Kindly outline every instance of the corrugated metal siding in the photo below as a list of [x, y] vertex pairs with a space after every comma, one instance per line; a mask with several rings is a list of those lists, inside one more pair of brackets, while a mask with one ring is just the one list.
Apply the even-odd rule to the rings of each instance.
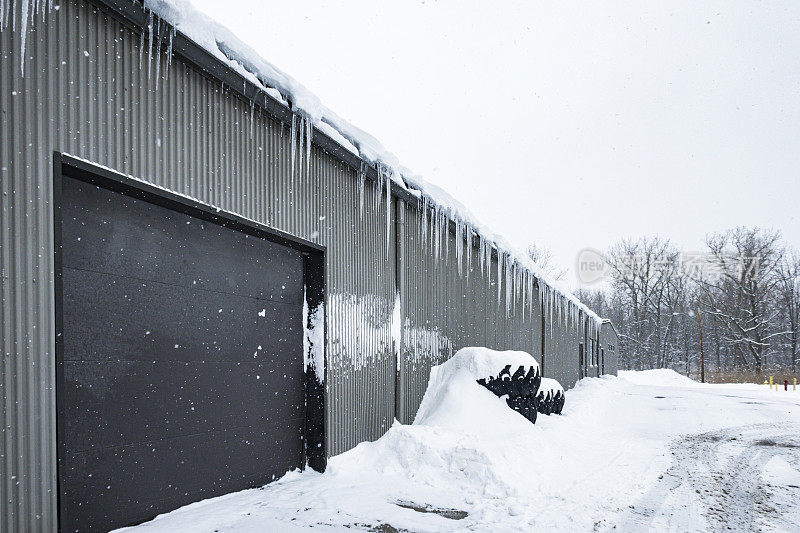
[[[605, 374], [616, 375], [618, 374], [618, 363], [620, 346], [619, 339], [611, 323], [606, 322], [602, 324], [600, 334], [601, 344], [605, 349], [605, 364], [604, 366]], [[609, 346], [613, 346], [613, 350], [609, 350]]]
[[460, 270], [456, 253], [457, 237], [451, 232], [442, 235], [438, 259], [429, 224], [427, 231], [416, 207], [406, 205], [400, 216], [402, 238], [400, 242], [402, 289], [402, 338], [400, 364], [400, 396], [398, 400], [398, 419], [404, 423], [412, 423], [427, 385], [430, 369], [448, 358], [459, 349], [466, 346], [485, 346], [500, 350], [521, 350], [531, 353], [539, 361], [541, 350], [541, 307], [532, 285], [524, 303], [522, 291], [515, 291], [507, 314], [505, 295], [506, 278], [502, 280], [501, 295], [498, 300], [498, 262], [496, 257], [484, 266], [485, 274], [482, 270], [478, 246], [474, 246], [471, 254], [464, 253]]
[[545, 308], [545, 376], [558, 380], [565, 388], [573, 387], [579, 378], [579, 343], [583, 340], [584, 334], [583, 317], [566, 316], [558, 307], [551, 310]]
[[[386, 432], [394, 414], [394, 367], [389, 322], [395, 287], [393, 256], [393, 235], [386, 236], [386, 200], [375, 201], [376, 187], [369, 181], [366, 186], [363, 218], [359, 212], [359, 188], [355, 172], [321, 151], [312, 149], [311, 172], [291, 174], [290, 128], [277, 123], [187, 65], [173, 60], [167, 69], [165, 53], [150, 63], [146, 49], [140, 62], [140, 36], [84, 1], [63, 2], [59, 11], [34, 17], [26, 37], [24, 78], [20, 72], [21, 31], [6, 29], [0, 33], [0, 104], [3, 110], [0, 125], [1, 190], [0, 243], [2, 257], [0, 339], [2, 346], [2, 494], [3, 510], [0, 531], [55, 530], [55, 447], [53, 303], [52, 151], [72, 154], [327, 246], [329, 315], [336, 318], [329, 328], [327, 451], [333, 455]], [[360, 313], [366, 308], [372, 314], [367, 319]]]
[[[516, 291], [506, 308], [506, 274], [498, 287], [500, 265], [495, 255], [482, 274], [479, 250], [475, 247], [458, 269], [455, 234], [447, 231], [438, 259], [416, 206], [402, 205], [387, 213], [387, 202], [373, 181], [365, 182], [362, 213], [358, 173], [315, 147], [306, 173], [305, 150], [297, 146], [295, 173], [291, 165], [291, 128], [267, 116], [192, 67], [162, 54], [149, 58], [149, 41], [82, 0], [63, 1], [59, 11], [34, 18], [26, 35], [25, 76], [20, 76], [21, 31], [0, 31], [0, 206], [0, 293], [2, 300], [0, 323], [2, 405], [0, 409], [2, 432], [0, 501], [4, 503], [0, 531], [55, 530], [55, 454], [52, 177], [52, 151], [67, 152], [287, 232], [327, 246], [327, 452], [332, 455], [384, 434], [395, 417], [411, 423], [426, 387], [430, 368], [466, 345], [528, 351], [540, 359], [542, 309], [538, 295]], [[577, 334], [574, 324], [554, 313], [554, 325], [545, 324], [547, 353], [546, 373], [571, 387], [577, 377]], [[390, 326], [396, 286], [402, 292], [400, 361], [395, 360]]]

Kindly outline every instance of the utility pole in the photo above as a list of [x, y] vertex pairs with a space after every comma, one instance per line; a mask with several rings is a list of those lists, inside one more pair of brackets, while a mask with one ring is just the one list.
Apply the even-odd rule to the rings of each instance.
[[700, 351], [700, 356], [701, 378], [701, 382], [703, 383], [705, 382], [704, 371], [704, 363], [703, 344], [702, 329], [702, 325], [700, 309], [698, 308], [697, 316], [698, 316], [699, 333]]

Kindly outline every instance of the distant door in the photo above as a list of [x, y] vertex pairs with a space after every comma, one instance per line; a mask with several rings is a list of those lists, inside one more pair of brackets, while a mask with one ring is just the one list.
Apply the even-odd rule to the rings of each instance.
[[100, 531], [137, 523], [191, 502], [262, 484], [304, 464], [303, 317], [303, 259], [300, 251], [65, 176], [61, 198], [61, 296], [63, 347], [58, 358], [58, 408], [60, 519], [62, 531]]

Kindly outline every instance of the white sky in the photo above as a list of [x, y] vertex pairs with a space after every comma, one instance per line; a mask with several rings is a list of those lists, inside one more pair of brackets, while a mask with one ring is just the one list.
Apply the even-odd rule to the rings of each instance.
[[[374, 135], [408, 167], [448, 191], [494, 229], [519, 246], [532, 242], [551, 248], [558, 263], [571, 267], [579, 250], [587, 246], [603, 250], [621, 237], [660, 234], [688, 250], [701, 249], [705, 234], [742, 224], [780, 229], [796, 249], [800, 243], [800, 2], [667, 2], [645, 1], [583, 2], [443, 2], [194, 0], [195, 5], [227, 26], [271, 62], [300, 81], [339, 115]], [[578, 284], [570, 272], [569, 285]]]

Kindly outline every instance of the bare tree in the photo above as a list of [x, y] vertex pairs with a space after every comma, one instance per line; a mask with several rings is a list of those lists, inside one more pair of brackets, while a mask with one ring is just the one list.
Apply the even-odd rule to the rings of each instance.
[[699, 334], [698, 311], [702, 319], [705, 362], [707, 371], [713, 368], [719, 379], [741, 370], [762, 374], [767, 371], [798, 370], [800, 366], [800, 255], [786, 252], [779, 233], [751, 228], [736, 228], [707, 238], [707, 252], [698, 255], [680, 254], [668, 240], [657, 238], [624, 239], [611, 247], [606, 256], [612, 272], [612, 282], [607, 290], [579, 290], [577, 296], [589, 306], [614, 322], [620, 334], [621, 367], [637, 369], [663, 367], [691, 373], [699, 371]]
[[551, 277], [556, 280], [561, 280], [569, 270], [567, 269], [555, 264], [551, 250], [545, 247], [541, 247], [533, 244], [528, 247], [527, 252], [528, 256], [538, 265], [540, 269]]
[[667, 240], [656, 237], [621, 241], [610, 249], [606, 258], [612, 270], [613, 279], [612, 290], [625, 309], [621, 328], [626, 341], [627, 355], [636, 368], [666, 367], [674, 336], [675, 313], [682, 306], [685, 299], [685, 286], [679, 270], [678, 250]]
[[797, 370], [798, 364], [798, 346], [800, 334], [800, 255], [793, 253], [785, 256], [778, 266], [777, 273], [779, 280], [777, 286], [777, 303], [785, 332], [782, 344], [788, 358], [788, 362], [794, 374]]
[[699, 277], [697, 281], [708, 313], [718, 321], [725, 333], [723, 341], [733, 348], [737, 366], [750, 367], [759, 373], [768, 357], [774, 353], [775, 338], [786, 334], [780, 327], [779, 313], [774, 306], [776, 292], [780, 279], [777, 271], [783, 256], [779, 232], [739, 227], [707, 238], [707, 245], [711, 254], [711, 263], [719, 275], [718, 279]]

